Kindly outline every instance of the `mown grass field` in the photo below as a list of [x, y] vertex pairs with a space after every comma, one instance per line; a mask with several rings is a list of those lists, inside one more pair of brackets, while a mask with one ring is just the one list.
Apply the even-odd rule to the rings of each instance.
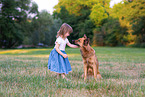
[[28, 97], [69, 97], [109, 97], [145, 97], [145, 48], [133, 48], [113, 47], [115, 48], [109, 47], [97, 47], [93, 49], [95, 49], [100, 65], [99, 69], [103, 79], [96, 81], [92, 78], [88, 79], [85, 83], [81, 76], [83, 73], [83, 65], [82, 60], [79, 49], [66, 48], [67, 53], [71, 64], [72, 70], [67, 76], [71, 81], [67, 81], [64, 79], [57, 79], [55, 72], [50, 72], [47, 68], [47, 64], [49, 55], [52, 48], [32, 49], [12, 49], [8, 50], [0, 49], [0, 96], [5, 97], [23, 97], [21, 96]]

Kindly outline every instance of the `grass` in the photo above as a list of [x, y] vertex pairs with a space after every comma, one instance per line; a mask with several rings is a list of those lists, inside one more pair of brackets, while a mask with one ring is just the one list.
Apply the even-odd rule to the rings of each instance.
[[20, 97], [18, 96], [32, 97], [36, 96], [43, 97], [68, 97], [72, 96], [77, 97], [89, 97], [87, 96], [96, 97], [103, 97], [101, 96], [108, 97], [145, 97], [145, 49], [141, 48], [131, 48], [113, 47], [115, 48], [109, 47], [94, 47], [97, 56], [100, 64], [100, 72], [103, 78], [102, 80], [95, 81], [92, 77], [85, 82], [81, 76], [83, 72], [83, 65], [82, 60], [79, 49], [66, 48], [67, 53], [71, 64], [72, 70], [67, 76], [71, 81], [67, 81], [63, 79], [57, 79], [55, 72], [50, 72], [47, 68], [47, 64], [50, 51], [51, 53], [52, 48], [44, 49], [10, 49], [6, 50], [2, 49], [0, 51], [0, 94], [3, 97]]

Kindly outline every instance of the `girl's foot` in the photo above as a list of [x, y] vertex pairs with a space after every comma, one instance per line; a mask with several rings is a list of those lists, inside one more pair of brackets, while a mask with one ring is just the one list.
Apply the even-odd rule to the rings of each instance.
[[57, 74], [57, 79], [60, 79], [61, 78], [61, 74]]
[[71, 81], [64, 75], [66, 74], [62, 74], [62, 78], [68, 80], [66, 81]]

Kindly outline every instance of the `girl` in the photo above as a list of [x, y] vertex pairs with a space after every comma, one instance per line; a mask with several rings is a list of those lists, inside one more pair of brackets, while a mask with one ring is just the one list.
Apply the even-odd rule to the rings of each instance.
[[66, 44], [70, 47], [74, 48], [78, 48], [78, 46], [71, 44], [67, 38], [70, 34], [71, 32], [72, 34], [73, 30], [71, 26], [65, 23], [64, 22], [57, 33], [57, 37], [56, 35], [57, 38], [55, 42], [55, 46], [53, 50], [51, 52], [49, 56], [48, 65], [48, 69], [50, 69], [50, 71], [54, 71], [54, 72], [58, 73], [57, 76], [58, 79], [61, 74], [62, 76], [62, 78], [68, 79], [64, 76], [67, 74], [68, 74], [68, 72], [72, 71], [71, 66], [69, 62], [68, 57], [65, 51], [65, 48]]

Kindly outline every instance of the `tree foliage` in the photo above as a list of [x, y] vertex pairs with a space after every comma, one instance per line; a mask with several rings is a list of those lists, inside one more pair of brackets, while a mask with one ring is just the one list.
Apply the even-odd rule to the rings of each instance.
[[70, 24], [74, 29], [74, 34], [72, 38], [77, 38], [83, 35], [83, 34], [87, 34], [90, 38], [93, 44], [94, 45], [98, 45], [98, 43], [105, 45], [114, 46], [126, 45], [144, 42], [144, 25], [145, 7], [144, 0], [125, 0], [117, 4], [111, 8], [109, 6], [110, 0], [84, 0], [86, 1], [78, 0], [60, 0], [58, 4], [53, 8], [57, 9], [54, 11], [55, 15], [61, 18], [63, 22], [66, 22]]
[[53, 17], [45, 10], [44, 10], [40, 12], [36, 20], [36, 17], [33, 18], [32, 23], [32, 28], [34, 28], [33, 31], [31, 39], [33, 44], [36, 45], [39, 43], [44, 43], [42, 44], [48, 45], [50, 46], [54, 44], [55, 39], [57, 32], [57, 31], [62, 23], [60, 19], [53, 19]]
[[102, 6], [99, 2], [98, 4], [94, 5], [91, 11], [90, 17], [93, 22], [94, 20], [94, 22], [98, 27], [98, 25], [102, 25], [103, 21], [104, 20], [109, 17], [108, 16], [108, 15], [106, 11], [105, 7], [103, 7], [103, 4]]
[[[1, 0], [0, 3], [2, 6], [0, 10], [0, 47], [10, 48], [21, 44], [36, 45], [39, 43], [43, 43], [45, 45], [52, 46], [55, 40], [55, 36], [62, 23], [66, 22], [67, 23], [72, 26], [74, 32], [68, 37], [70, 41], [82, 37], [84, 33], [89, 37], [91, 41], [90, 43], [95, 46], [101, 45], [102, 46], [106, 45], [107, 46], [125, 46], [133, 44], [138, 45], [144, 47], [145, 45], [145, 0], [124, 0], [119, 3], [114, 5], [113, 8], [109, 8], [111, 0], [59, 0], [59, 3], [55, 6], [55, 10], [52, 15], [44, 10], [38, 13], [38, 5], [30, 0]], [[30, 17], [33, 13], [34, 17]]]
[[121, 26], [118, 20], [116, 19], [117, 20], [113, 19], [108, 19], [108, 20], [101, 28], [101, 30], [104, 34], [104, 40], [105, 44], [104, 42], [105, 45], [113, 46], [117, 46], [126, 45], [128, 41], [127, 40], [127, 35], [128, 35], [127, 31], [127, 27], [121, 27]]
[[119, 21], [121, 25], [121, 26], [125, 27], [126, 26], [128, 30], [127, 31], [129, 35], [128, 34], [128, 39], [129, 43], [140, 44], [141, 42], [141, 45], [144, 41], [143, 40], [144, 35], [143, 37], [144, 34], [142, 33], [145, 33], [143, 29], [144, 29], [144, 26], [145, 28], [143, 21], [144, 23], [145, 11], [145, 1], [143, 0], [130, 0], [132, 1], [128, 0], [130, 1], [125, 1], [115, 5], [112, 9], [111, 12], [110, 16], [114, 17], [112, 18], [117, 18]]
[[[109, 4], [110, 0], [84, 0], [86, 1], [78, 0], [60, 0], [58, 4], [53, 8], [57, 9], [54, 11], [54, 16], [58, 17], [63, 20], [61, 21], [64, 22], [65, 22], [69, 24], [73, 27], [74, 31], [74, 33], [69, 37], [72, 39], [76, 39], [82, 36], [83, 36], [84, 32], [87, 36], [89, 36], [92, 42], [93, 39], [93, 29], [95, 28], [96, 18], [94, 15], [96, 15], [95, 12], [96, 11], [94, 7], [97, 3], [99, 6], [99, 4], [103, 6], [102, 8], [104, 9], [104, 8], [108, 9], [109, 8]], [[98, 14], [98, 17], [102, 17], [102, 15]], [[106, 9], [104, 12], [106, 13]], [[93, 9], [93, 13], [92, 11]]]
[[[7, 48], [10, 48], [14, 46], [22, 43], [24, 36], [27, 31], [23, 26], [25, 26], [26, 25], [28, 21], [27, 20], [28, 14], [33, 13], [39, 12], [37, 10], [37, 6], [35, 6], [36, 8], [35, 12], [34, 10], [32, 11], [31, 9], [33, 8], [29, 5], [31, 5], [31, 1], [29, 0], [1, 0], [2, 8], [1, 6], [0, 21], [0, 46], [3, 46]], [[34, 6], [33, 7], [34, 9]]]
[[145, 16], [144, 16], [142, 17], [141, 17], [135, 20], [133, 23], [132, 27], [133, 31], [133, 35], [136, 35], [137, 36], [135, 40], [136, 44], [138, 44], [144, 47], [145, 47]]
[[[40, 12], [38, 12], [38, 5], [34, 2], [31, 1], [33, 0], [1, 0], [1, 2], [0, 2], [2, 6], [0, 12], [0, 47], [5, 48], [10, 48], [15, 47], [22, 44], [27, 45], [37, 45], [38, 43], [42, 43], [49, 46], [54, 44], [55, 38], [57, 31], [62, 23], [60, 19], [53, 19], [53, 16], [48, 13], [48, 12], [44, 10]], [[33, 17], [31, 16], [32, 14], [33, 16]]]

